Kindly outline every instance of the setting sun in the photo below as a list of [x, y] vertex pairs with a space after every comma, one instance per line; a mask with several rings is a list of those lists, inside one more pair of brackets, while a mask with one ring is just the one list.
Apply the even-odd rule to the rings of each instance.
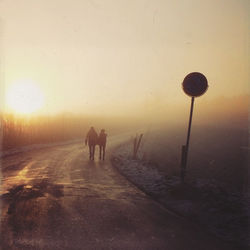
[[14, 84], [7, 89], [6, 99], [8, 107], [12, 109], [12, 111], [13, 111], [20, 114], [30, 114], [38, 110], [43, 106], [44, 102], [44, 97], [42, 92], [38, 86], [39, 85], [37, 85], [31, 81], [27, 80], [23, 81], [19, 81]]

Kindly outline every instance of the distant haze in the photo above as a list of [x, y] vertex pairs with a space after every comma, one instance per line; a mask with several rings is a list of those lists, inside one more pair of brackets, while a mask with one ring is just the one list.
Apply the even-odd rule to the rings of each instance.
[[[207, 110], [211, 116], [220, 107], [225, 118], [231, 112], [236, 115], [243, 113], [247, 116], [249, 88], [249, 52], [248, 48], [249, 34], [249, 0], [182, 0], [178, 1], [162, 0], [56, 0], [44, 1], [24, 0], [20, 1], [2, 0], [0, 4], [0, 34], [1, 96], [4, 101], [4, 93], [13, 82], [30, 79], [40, 87], [45, 97], [45, 104], [40, 112], [53, 114], [67, 111], [77, 113], [103, 115], [120, 115], [147, 116], [155, 119], [174, 115], [179, 113], [187, 114], [190, 100], [181, 90], [181, 83], [186, 74], [195, 71], [203, 72], [208, 79], [209, 88], [206, 94], [197, 100], [197, 113], [200, 105], [199, 113], [205, 120]], [[239, 108], [233, 110], [225, 107], [233, 107], [234, 100]]]

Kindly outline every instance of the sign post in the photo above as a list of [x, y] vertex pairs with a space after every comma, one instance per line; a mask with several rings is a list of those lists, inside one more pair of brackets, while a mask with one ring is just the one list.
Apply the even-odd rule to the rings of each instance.
[[184, 180], [186, 173], [187, 160], [188, 156], [189, 145], [191, 130], [192, 119], [193, 113], [194, 103], [195, 97], [198, 97], [202, 95], [207, 91], [208, 85], [206, 77], [202, 74], [198, 72], [192, 72], [185, 77], [182, 84], [183, 91], [189, 96], [191, 97], [191, 104], [189, 120], [187, 136], [186, 145], [182, 145], [181, 162], [181, 175], [180, 173], [182, 184]]

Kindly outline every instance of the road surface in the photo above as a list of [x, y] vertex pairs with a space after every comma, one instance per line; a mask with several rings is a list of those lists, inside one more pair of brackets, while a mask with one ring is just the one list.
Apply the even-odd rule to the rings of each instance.
[[87, 149], [83, 144], [79, 143], [50, 147], [9, 156], [2, 159], [2, 172], [1, 201], [2, 205], [1, 222], [1, 249], [37, 249], [55, 250], [60, 249], [146, 249], [193, 250], [202, 249], [215, 250], [230, 249], [228, 246], [213, 237], [206, 234], [200, 228], [173, 214], [151, 199], [121, 176], [112, 166], [108, 158], [112, 147], [119, 143], [119, 138], [109, 140], [108, 156], [105, 162], [97, 160], [89, 162]]

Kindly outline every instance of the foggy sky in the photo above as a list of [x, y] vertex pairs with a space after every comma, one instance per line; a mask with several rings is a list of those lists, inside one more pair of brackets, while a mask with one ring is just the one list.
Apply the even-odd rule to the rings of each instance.
[[8, 0], [1, 0], [0, 5], [0, 37], [1, 89], [7, 89], [10, 84], [19, 80], [30, 79], [40, 86], [45, 96], [44, 112], [53, 112], [70, 111], [88, 113], [115, 114], [151, 111], [155, 112], [158, 107], [178, 106], [189, 102], [189, 98], [184, 94], [181, 88], [181, 82], [187, 73], [197, 71], [204, 73], [207, 77], [209, 82], [209, 89], [202, 99], [208, 102], [221, 96], [232, 98], [249, 92], [248, 34], [249, 22], [249, 2], [245, 0], [183, 0], [179, 1], [155, 0], [55, 0], [45, 1], [24, 0], [20, 1]]

